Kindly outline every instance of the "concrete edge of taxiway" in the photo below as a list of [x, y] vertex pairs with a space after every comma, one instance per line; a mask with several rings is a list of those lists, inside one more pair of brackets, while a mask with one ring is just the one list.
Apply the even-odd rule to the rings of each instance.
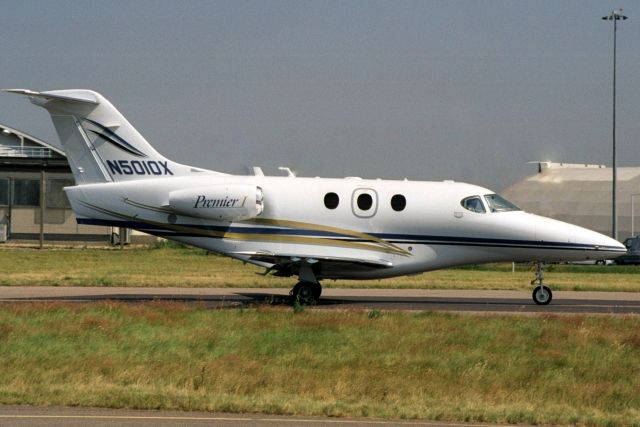
[[0, 425], [21, 425], [35, 427], [66, 427], [70, 425], [95, 426], [160, 426], [173, 427], [210, 425], [236, 427], [241, 426], [262, 427], [283, 426], [350, 427], [408, 427], [511, 427], [503, 424], [434, 421], [422, 420], [403, 420], [372, 418], [351, 418], [291, 415], [272, 415], [256, 413], [218, 413], [198, 411], [122, 409], [116, 408], [72, 407], [51, 406], [43, 407], [24, 405], [0, 405]]
[[[111, 295], [141, 295], [158, 296], [179, 295], [187, 297], [194, 297], [221, 296], [233, 294], [241, 295], [262, 294], [280, 295], [284, 296], [289, 295], [289, 289], [279, 288], [193, 288], [171, 287], [94, 287], [20, 286], [0, 286], [0, 300], [59, 298], [71, 298], [77, 296], [107, 297]], [[531, 299], [531, 290], [522, 291], [518, 290], [445, 290], [399, 289], [352, 288], [346, 289], [324, 288], [322, 294], [324, 298], [339, 297], [359, 297], [428, 298], [467, 298], [492, 300], [501, 299]], [[628, 292], [563, 291], [554, 291], [554, 299], [573, 299], [603, 301], [640, 301], [640, 293]]]

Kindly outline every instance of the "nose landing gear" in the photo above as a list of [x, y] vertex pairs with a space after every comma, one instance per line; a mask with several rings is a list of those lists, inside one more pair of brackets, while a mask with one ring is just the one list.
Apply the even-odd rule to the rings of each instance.
[[535, 287], [533, 291], [532, 295], [534, 302], [538, 305], [548, 305], [551, 301], [553, 296], [550, 288], [544, 285], [544, 264], [541, 262], [536, 262], [536, 269], [535, 278], [531, 281], [531, 285]]

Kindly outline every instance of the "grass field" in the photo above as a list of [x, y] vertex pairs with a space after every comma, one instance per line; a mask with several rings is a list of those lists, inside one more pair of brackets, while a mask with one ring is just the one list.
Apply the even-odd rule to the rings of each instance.
[[121, 303], [73, 304], [51, 303], [0, 304], [0, 403], [172, 409], [267, 413], [521, 423], [569, 424], [603, 426], [640, 426], [640, 317], [545, 316], [541, 317], [479, 316], [432, 313], [396, 313], [352, 311], [294, 311], [290, 309], [210, 310], [198, 306], [167, 303], [129, 305]]
[[[296, 278], [282, 278], [258, 275], [263, 269], [223, 257], [208, 254], [203, 250], [180, 248], [128, 248], [124, 250], [97, 248], [73, 249], [50, 249], [44, 250], [0, 247], [0, 285], [9, 286], [19, 285], [88, 286], [167, 286], [190, 287], [293, 287]], [[530, 289], [529, 283], [534, 273], [530, 266], [518, 266], [514, 274], [511, 270], [511, 264], [493, 265], [441, 270], [415, 276], [369, 281], [325, 281], [322, 286], [329, 287], [414, 288], [429, 289]], [[640, 291], [640, 266], [600, 266], [554, 265], [547, 268], [546, 281], [556, 290]]]

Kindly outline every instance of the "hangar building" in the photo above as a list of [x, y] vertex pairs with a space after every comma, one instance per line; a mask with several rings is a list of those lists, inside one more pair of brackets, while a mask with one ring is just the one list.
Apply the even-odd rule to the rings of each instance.
[[[77, 224], [63, 188], [75, 184], [67, 159], [63, 151], [39, 139], [11, 127], [0, 124], [0, 241], [48, 241], [112, 243], [119, 242], [120, 229], [109, 227], [81, 225]], [[125, 243], [128, 236], [125, 231]]]
[[[545, 162], [538, 162], [538, 174], [522, 179], [501, 192], [504, 196], [526, 211], [582, 226], [599, 232], [606, 235], [611, 235], [612, 227], [612, 170], [602, 165], [576, 164]], [[617, 193], [618, 239], [622, 240], [640, 232], [640, 192], [640, 167], [622, 167], [617, 169]]]

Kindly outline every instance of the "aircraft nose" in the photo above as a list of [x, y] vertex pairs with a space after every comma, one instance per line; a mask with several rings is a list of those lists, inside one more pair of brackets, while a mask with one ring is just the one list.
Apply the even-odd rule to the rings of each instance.
[[626, 253], [626, 247], [618, 241], [603, 234], [575, 225], [543, 217], [537, 217], [536, 226], [536, 239], [543, 242], [557, 242], [561, 247], [564, 242], [570, 250], [567, 252], [563, 253], [564, 260], [582, 260], [605, 259], [613, 259]]
[[576, 231], [576, 243], [580, 245], [584, 245], [586, 249], [593, 251], [603, 258], [610, 259], [623, 255], [628, 251], [623, 244], [616, 240], [603, 234], [590, 230], [582, 228], [578, 228]]
[[601, 246], [605, 248], [610, 252], [611, 252], [613, 256], [619, 256], [624, 254], [627, 252], [627, 248], [623, 244], [616, 240], [607, 236], [601, 235], [604, 239], [604, 244], [595, 246]]

